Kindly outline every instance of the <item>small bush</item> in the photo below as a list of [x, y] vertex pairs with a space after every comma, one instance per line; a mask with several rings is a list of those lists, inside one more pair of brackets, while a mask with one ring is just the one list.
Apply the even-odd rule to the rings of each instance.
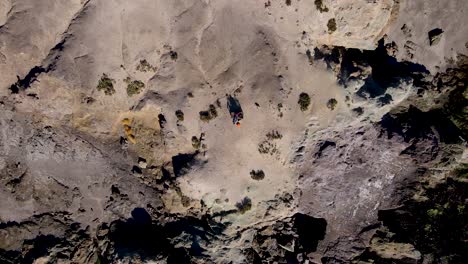
[[212, 119], [210, 113], [207, 111], [200, 111], [199, 113], [200, 117], [200, 121], [201, 120], [205, 122], [209, 122]]
[[259, 153], [264, 154], [268, 154], [271, 148], [270, 147], [271, 142], [270, 144], [268, 141], [264, 141], [262, 142], [258, 145], [258, 149]]
[[115, 92], [115, 90], [113, 86], [113, 82], [114, 80], [110, 78], [105, 74], [104, 73], [98, 83], [97, 88], [98, 91], [102, 91], [107, 95], [113, 95]]
[[291, 4], [291, 0], [286, 0], [285, 2], [287, 6], [290, 6]]
[[242, 214], [243, 214], [251, 209], [252, 205], [251, 199], [247, 197], [245, 197], [239, 202], [235, 205], [237, 208], [239, 213]]
[[128, 83], [127, 88], [127, 94], [130, 96], [132, 96], [139, 93], [144, 89], [145, 85], [142, 81], [137, 80], [131, 81], [127, 80], [129, 79], [127, 77], [126, 82]]
[[322, 0], [315, 0], [315, 2], [314, 2], [317, 9], [318, 11], [319, 9], [320, 13], [324, 12], [328, 12], [330, 10], [324, 5]]
[[332, 34], [335, 30], [336, 32], [337, 27], [336, 22], [337, 21], [333, 18], [329, 20], [327, 24], [328, 32], [330, 34]]
[[216, 108], [213, 104], [210, 104], [209, 107], [208, 111], [201, 111], [199, 112], [200, 116], [200, 119], [203, 121], [208, 122], [213, 119], [217, 117], [218, 115]]
[[299, 97], [298, 103], [300, 106], [301, 111], [305, 111], [307, 110], [309, 106], [311, 101], [310, 96], [306, 93], [301, 93]]
[[336, 99], [332, 98], [333, 99], [329, 99], [327, 103], [327, 107], [331, 110], [334, 110], [337, 104], [338, 103]]
[[201, 144], [201, 143], [200, 139], [195, 136], [194, 135], [191, 139], [193, 148], [195, 149], [199, 149]]
[[209, 107], [209, 111], [212, 117], [214, 118], [218, 116], [216, 108], [214, 105], [210, 104]]
[[265, 178], [265, 174], [263, 170], [252, 170], [250, 173], [251, 178], [255, 180], [263, 180]]
[[177, 110], [175, 113], [176, 116], [178, 120], [182, 122], [183, 120], [184, 122], [184, 114], [181, 110]]
[[151, 71], [154, 72], [156, 71], [156, 67], [152, 66], [145, 58], [144, 60], [140, 60], [140, 62], [135, 69], [141, 72], [147, 72]]
[[178, 56], [177, 52], [173, 51], [170, 51], [170, 55], [171, 59], [175, 61], [176, 59], [177, 61]]
[[269, 132], [266, 135], [267, 139], [271, 140], [280, 139], [282, 138], [282, 136], [277, 130], [273, 130]]
[[181, 202], [184, 208], [185, 207], [189, 207], [190, 205], [190, 200], [191, 200], [188, 196], [182, 195], [181, 198]]

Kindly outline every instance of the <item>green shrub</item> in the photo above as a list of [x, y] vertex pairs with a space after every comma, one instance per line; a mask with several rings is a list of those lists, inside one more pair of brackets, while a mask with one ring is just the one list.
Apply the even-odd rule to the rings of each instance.
[[329, 20], [327, 24], [328, 32], [330, 34], [334, 32], [335, 30], [336, 32], [337, 27], [336, 22], [337, 21], [333, 18]]
[[337, 104], [338, 103], [336, 99], [332, 98], [333, 99], [329, 99], [327, 103], [327, 107], [331, 110], [334, 110]]
[[132, 81], [127, 81], [128, 85], [127, 86], [127, 94], [130, 96], [132, 96], [139, 93], [144, 89], [145, 85], [142, 81], [136, 80]]
[[324, 12], [328, 12], [330, 10], [324, 5], [322, 0], [315, 0], [315, 2], [314, 2], [317, 9], [318, 11], [319, 9], [320, 13]]
[[209, 122], [212, 118], [209, 111], [200, 111], [199, 113], [200, 117], [200, 121], [201, 120], [205, 122]]
[[200, 139], [195, 136], [194, 135], [191, 139], [193, 148], [195, 149], [199, 149], [201, 144], [201, 143]]
[[208, 122], [213, 119], [217, 117], [218, 115], [216, 108], [213, 104], [210, 104], [209, 107], [210, 108], [206, 111], [201, 111], [199, 112], [200, 118], [203, 121]]
[[110, 78], [105, 74], [104, 73], [98, 83], [97, 88], [98, 91], [102, 91], [107, 95], [113, 95], [115, 92], [113, 85], [114, 80]]
[[175, 113], [176, 116], [179, 121], [184, 121], [184, 114], [181, 110], [177, 110]]
[[252, 170], [250, 173], [251, 178], [255, 180], [263, 180], [265, 178], [265, 174], [263, 170]]
[[216, 108], [214, 105], [210, 104], [209, 107], [209, 111], [210, 113], [213, 117], [214, 118], [218, 116]]
[[311, 102], [310, 96], [306, 93], [301, 93], [299, 96], [298, 105], [299, 103], [301, 111], [306, 111], [308, 108]]
[[236, 207], [237, 207], [239, 213], [242, 214], [243, 214], [251, 209], [252, 205], [251, 199], [247, 197], [244, 197], [240, 202], [236, 203]]
[[156, 67], [152, 66], [146, 59], [140, 60], [140, 62], [135, 69], [141, 72], [146, 72], [151, 71], [155, 72], [156, 71]]

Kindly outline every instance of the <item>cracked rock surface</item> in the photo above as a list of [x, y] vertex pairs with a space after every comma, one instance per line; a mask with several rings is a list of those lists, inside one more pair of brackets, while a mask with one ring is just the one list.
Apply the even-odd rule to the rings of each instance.
[[[463, 263], [468, 257], [466, 252], [468, 151], [466, 141], [468, 137], [468, 21], [466, 1], [388, 0], [375, 1], [295, 0], [280, 1], [184, 0], [114, 0], [5, 0], [0, 2], [0, 263], [274, 263]], [[232, 120], [242, 110], [243, 117], [238, 128]]]

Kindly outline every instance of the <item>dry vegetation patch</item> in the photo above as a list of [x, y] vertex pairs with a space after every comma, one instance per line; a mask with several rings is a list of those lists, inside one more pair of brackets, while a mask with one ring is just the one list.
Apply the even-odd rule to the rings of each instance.
[[277, 144], [274, 142], [282, 138], [282, 134], [281, 134], [276, 130], [272, 130], [266, 134], [266, 139], [259, 143], [258, 148], [259, 153], [263, 154], [267, 154], [269, 155], [278, 157], [280, 153]]

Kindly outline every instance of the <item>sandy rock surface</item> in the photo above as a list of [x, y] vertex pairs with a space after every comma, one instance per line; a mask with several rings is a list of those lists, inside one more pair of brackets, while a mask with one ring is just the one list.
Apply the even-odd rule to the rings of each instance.
[[[468, 21], [466, 1], [383, 0], [377, 1], [290, 0], [278, 1], [140, 0], [136, 1], [74, 0], [3, 0], [0, 9], [0, 262], [11, 263], [462, 263], [464, 235], [456, 231], [466, 227], [466, 178]], [[233, 104], [244, 113], [239, 128], [232, 123]]]

